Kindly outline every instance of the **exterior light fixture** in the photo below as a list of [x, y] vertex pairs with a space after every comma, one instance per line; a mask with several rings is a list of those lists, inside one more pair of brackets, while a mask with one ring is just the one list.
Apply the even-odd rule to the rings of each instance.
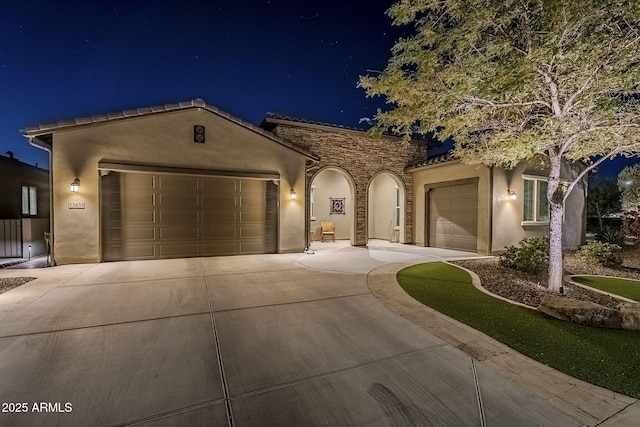
[[295, 200], [297, 199], [297, 195], [294, 189], [292, 187], [290, 191], [290, 196], [291, 200]]
[[77, 178], [75, 178], [73, 182], [70, 184], [70, 188], [71, 192], [76, 193], [80, 192], [79, 191], [80, 180]]
[[509, 189], [508, 191], [508, 195], [510, 200], [515, 200], [517, 199], [517, 195], [516, 192]]

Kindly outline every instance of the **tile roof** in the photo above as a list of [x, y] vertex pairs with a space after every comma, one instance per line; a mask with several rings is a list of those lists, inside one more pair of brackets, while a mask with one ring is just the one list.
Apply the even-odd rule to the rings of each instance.
[[335, 128], [360, 132], [366, 132], [367, 130], [362, 128], [358, 128], [324, 122], [313, 121], [290, 116], [277, 113], [267, 112], [264, 119], [263, 124], [271, 119], [280, 120], [298, 123]]
[[27, 138], [33, 138], [50, 134], [57, 131], [71, 128], [124, 119], [193, 108], [201, 108], [233, 122], [254, 132], [262, 135], [280, 144], [299, 152], [310, 158], [318, 160], [317, 156], [288, 141], [274, 135], [261, 127], [252, 124], [234, 116], [207, 103], [203, 100], [199, 98], [193, 100], [175, 103], [132, 109], [85, 117], [76, 118], [26, 127], [20, 132]]
[[452, 152], [448, 152], [446, 153], [430, 157], [424, 162], [417, 165], [415, 168], [417, 168], [434, 165], [437, 164], [445, 163], [449, 161], [455, 160], [455, 159], [451, 153]]
[[[352, 127], [324, 122], [321, 122], [298, 118], [276, 113], [268, 112], [260, 126], [268, 130], [272, 130], [278, 122], [284, 122], [284, 121], [303, 125], [325, 127], [339, 130], [343, 130], [353, 132], [367, 133], [368, 129]], [[425, 142], [433, 146], [437, 146], [441, 143], [428, 136], [413, 135], [411, 140], [417, 142]], [[402, 138], [402, 136], [384, 132], [384, 136], [394, 138]]]

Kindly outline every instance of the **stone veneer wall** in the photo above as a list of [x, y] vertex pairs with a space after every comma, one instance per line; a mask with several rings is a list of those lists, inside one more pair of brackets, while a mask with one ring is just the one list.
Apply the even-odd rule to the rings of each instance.
[[319, 164], [307, 173], [306, 186], [309, 191], [311, 180], [316, 173], [326, 167], [336, 167], [346, 170], [351, 176], [355, 185], [355, 245], [364, 247], [367, 243], [367, 196], [369, 184], [376, 174], [383, 172], [392, 172], [404, 182], [405, 190], [405, 242], [414, 243], [413, 210], [413, 183], [411, 174], [405, 172], [405, 168], [419, 164], [426, 159], [426, 144], [412, 142], [407, 144], [398, 138], [384, 138], [380, 140], [374, 139], [364, 132], [335, 129], [328, 127], [318, 127], [306, 125], [293, 125], [278, 124], [273, 133], [319, 156]]

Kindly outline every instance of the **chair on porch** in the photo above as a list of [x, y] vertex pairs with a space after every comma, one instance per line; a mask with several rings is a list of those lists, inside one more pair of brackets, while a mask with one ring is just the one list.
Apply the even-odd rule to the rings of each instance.
[[331, 235], [332, 237], [333, 242], [335, 242], [335, 228], [333, 223], [331, 222], [321, 222], [321, 242], [325, 241], [324, 240], [324, 236], [327, 235]]

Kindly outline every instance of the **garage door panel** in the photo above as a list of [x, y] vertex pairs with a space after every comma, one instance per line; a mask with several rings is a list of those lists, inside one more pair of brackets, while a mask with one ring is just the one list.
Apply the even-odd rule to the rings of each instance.
[[162, 244], [158, 245], [159, 249], [158, 255], [161, 257], [182, 257], [197, 256], [199, 255], [197, 243], [188, 243], [184, 244]]
[[262, 241], [241, 241], [241, 252], [245, 254], [256, 254], [265, 252], [265, 243]]
[[158, 201], [159, 206], [164, 207], [172, 207], [175, 209], [188, 209], [190, 208], [195, 209], [198, 205], [198, 198], [196, 194], [179, 194], [177, 193], [173, 194], [169, 194], [163, 193], [158, 196], [159, 203]]
[[198, 214], [196, 210], [189, 210], [186, 207], [185, 210], [163, 210], [165, 209], [159, 211], [159, 222], [164, 224], [167, 223], [197, 223], [198, 219]]
[[240, 252], [240, 247], [238, 242], [232, 241], [227, 242], [220, 242], [204, 243], [200, 245], [201, 256], [229, 255], [233, 255]]
[[156, 212], [153, 210], [137, 210], [123, 209], [120, 214], [120, 221], [128, 223], [154, 223], [156, 218]]
[[153, 241], [155, 238], [155, 228], [151, 227], [137, 227], [135, 228], [130, 228], [127, 232], [127, 236], [129, 239], [142, 240], [148, 240]]
[[253, 197], [244, 195], [240, 197], [240, 207], [244, 209], [260, 209], [264, 211], [265, 205], [265, 200], [260, 200], [255, 196]]
[[137, 189], [146, 190], [155, 188], [157, 185], [157, 176], [145, 174], [117, 174], [121, 179], [128, 189]]
[[160, 175], [157, 179], [159, 183], [158, 188], [166, 192], [174, 191], [178, 193], [195, 193], [198, 188], [198, 178], [196, 177], [179, 176], [175, 175], [168, 175], [164, 176]]
[[240, 238], [255, 239], [257, 238], [262, 240], [265, 236], [265, 231], [264, 227], [256, 227], [244, 226], [240, 228]]
[[273, 252], [277, 251], [277, 217], [278, 187], [270, 181], [250, 180], [235, 178], [157, 175], [112, 172], [102, 178], [102, 206], [103, 258], [109, 260], [143, 259]]
[[265, 214], [264, 210], [257, 210], [254, 209], [250, 210], [243, 210], [240, 214], [241, 219], [242, 223], [257, 223], [264, 224], [266, 214]]
[[234, 179], [215, 178], [211, 178], [206, 180], [201, 181], [200, 188], [205, 192], [235, 192], [240, 190], [238, 181]]
[[431, 189], [429, 193], [428, 219], [429, 223], [428, 232], [429, 246], [473, 251], [477, 251], [477, 205], [478, 201], [477, 188], [477, 183], [439, 187]]
[[222, 210], [218, 211], [201, 211], [201, 222], [205, 224], [213, 224], [230, 223], [234, 224], [238, 221], [239, 213], [234, 211], [227, 211]]
[[202, 208], [206, 210], [217, 211], [221, 208], [234, 208], [239, 205], [238, 198], [234, 195], [227, 195], [223, 194], [217, 195], [210, 194], [206, 194], [201, 196], [201, 202]]
[[236, 239], [239, 235], [238, 231], [237, 226], [233, 225], [221, 225], [217, 227], [205, 227], [201, 228], [201, 237], [206, 240], [217, 240]]
[[139, 191], [131, 191], [127, 193], [122, 196], [121, 204], [128, 207], [152, 208], [156, 205], [155, 196], [153, 193], [149, 194], [148, 191], [152, 191], [152, 189], [146, 189]]
[[160, 236], [159, 236], [161, 240], [176, 239], [198, 239], [198, 229], [195, 227], [161, 227], [160, 230]]
[[147, 259], [156, 257], [155, 245], [151, 244], [144, 245], [138, 244], [133, 245], [129, 245], [120, 247], [121, 255], [121, 259]]

